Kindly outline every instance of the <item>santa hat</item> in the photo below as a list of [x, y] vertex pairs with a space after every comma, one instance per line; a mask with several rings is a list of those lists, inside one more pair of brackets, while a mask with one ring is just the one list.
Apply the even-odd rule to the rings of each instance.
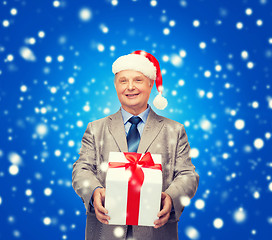
[[135, 51], [130, 54], [119, 57], [113, 64], [112, 67], [112, 72], [115, 74], [123, 70], [133, 70], [138, 71], [142, 73], [149, 78], [156, 81], [156, 86], [159, 93], [155, 98], [153, 102], [154, 106], [159, 109], [162, 110], [166, 107], [168, 103], [166, 97], [165, 99], [162, 95], [163, 86], [162, 88], [162, 77], [160, 69], [159, 63], [155, 57], [151, 54], [144, 51], [138, 50], [136, 51]]

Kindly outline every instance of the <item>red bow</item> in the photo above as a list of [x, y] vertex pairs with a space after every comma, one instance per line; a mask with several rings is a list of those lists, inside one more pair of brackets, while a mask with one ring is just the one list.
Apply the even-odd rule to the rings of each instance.
[[147, 168], [154, 169], [163, 171], [161, 164], [155, 164], [149, 151], [141, 158], [142, 154], [129, 152], [124, 153], [124, 154], [129, 163], [109, 162], [109, 168], [118, 168], [125, 167], [125, 169], [131, 171], [131, 175], [128, 184], [127, 208], [126, 225], [138, 225], [139, 208], [141, 187], [144, 181], [144, 171], [140, 168]]

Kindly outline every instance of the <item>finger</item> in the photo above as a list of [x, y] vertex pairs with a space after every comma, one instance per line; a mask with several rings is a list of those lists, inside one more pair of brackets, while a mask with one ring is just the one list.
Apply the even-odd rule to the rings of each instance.
[[98, 210], [103, 213], [106, 214], [108, 214], [108, 210], [101, 205], [99, 209]]
[[155, 225], [160, 225], [163, 221], [168, 220], [169, 217], [167, 217], [167, 214], [163, 216], [158, 219], [157, 218], [154, 222]]
[[102, 220], [110, 220], [110, 217], [107, 215], [106, 215], [101, 212], [97, 211], [95, 211], [97, 219]]
[[161, 227], [162, 226], [164, 225], [155, 225], [154, 228], [156, 229]]
[[171, 202], [167, 200], [169, 199], [164, 199], [166, 200], [164, 201], [162, 210], [156, 215], [159, 217], [160, 217], [168, 213], [170, 213], [171, 207]]
[[102, 213], [104, 214], [108, 214], [108, 210], [101, 205], [99, 205], [98, 207], [97, 205], [97, 210]]
[[106, 220], [101, 220], [103, 221], [99, 221], [104, 224], [108, 224], [108, 221]]
[[100, 196], [102, 204], [104, 204], [105, 200], [105, 190], [103, 190], [100, 192]]
[[153, 227], [155, 228], [156, 228], [156, 229], [161, 227], [167, 222], [161, 222], [157, 224]]
[[154, 228], [158, 228], [161, 227], [166, 224], [169, 218], [169, 215], [168, 214], [162, 217], [158, 220], [157, 220], [153, 223], [155, 224]]
[[106, 210], [101, 204], [100, 204], [96, 202], [94, 205], [94, 208], [97, 215], [99, 214], [99, 215], [103, 216], [107, 216], [107, 219], [109, 219], [109, 216], [105, 215], [108, 214], [107, 208]]
[[165, 215], [167, 212], [165, 208], [163, 208], [157, 215], [159, 218]]
[[108, 214], [108, 212], [106, 208], [104, 208], [101, 201], [95, 201], [94, 203], [94, 207], [99, 211], [105, 214]]
[[163, 208], [157, 215], [159, 218], [170, 212], [171, 208], [170, 210], [170, 204], [169, 207], [166, 203], [163, 207]]
[[101, 218], [97, 217], [97, 218], [101, 223], [108, 224], [108, 220], [106, 219]]
[[161, 197], [161, 198], [163, 201], [166, 197], [166, 193], [162, 192]]

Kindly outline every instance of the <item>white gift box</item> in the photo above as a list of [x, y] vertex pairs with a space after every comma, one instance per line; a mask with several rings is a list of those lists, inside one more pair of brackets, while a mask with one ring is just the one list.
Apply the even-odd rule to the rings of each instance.
[[[139, 201], [134, 200], [138, 198], [130, 198], [134, 195], [128, 196], [128, 192], [131, 192], [132, 185], [130, 183], [130, 191], [128, 190], [130, 178], [132, 174], [130, 170], [126, 170], [125, 163], [131, 163], [126, 158], [124, 153], [120, 152], [110, 152], [109, 157], [109, 166], [106, 178], [106, 184], [105, 207], [108, 211], [108, 215], [110, 216], [109, 224], [118, 225], [131, 225], [154, 226], [154, 221], [159, 218], [157, 216], [160, 210], [162, 186], [162, 171], [158, 169], [154, 169], [138, 165], [143, 172], [144, 177], [142, 187], [141, 185], [140, 192]], [[132, 225], [129, 217], [128, 219], [127, 211], [132, 208], [135, 209], [139, 208], [137, 223], [134, 221]], [[150, 154], [156, 166], [161, 165], [161, 154]], [[110, 164], [119, 163], [120, 167], [112, 168]], [[134, 201], [130, 201], [130, 208], [128, 207], [128, 199], [132, 200]], [[140, 160], [142, 159], [145, 154], [142, 154]], [[133, 152], [128, 154], [134, 154]], [[134, 219], [135, 221], [135, 213], [134, 215]]]

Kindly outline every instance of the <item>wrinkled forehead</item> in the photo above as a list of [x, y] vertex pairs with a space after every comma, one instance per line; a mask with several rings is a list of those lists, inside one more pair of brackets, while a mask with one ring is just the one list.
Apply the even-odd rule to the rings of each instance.
[[144, 74], [139, 71], [131, 70], [124, 70], [122, 71], [121, 71], [115, 74], [115, 78], [136, 78], [140, 77], [141, 78], [148, 78], [148, 77], [144, 75]]

